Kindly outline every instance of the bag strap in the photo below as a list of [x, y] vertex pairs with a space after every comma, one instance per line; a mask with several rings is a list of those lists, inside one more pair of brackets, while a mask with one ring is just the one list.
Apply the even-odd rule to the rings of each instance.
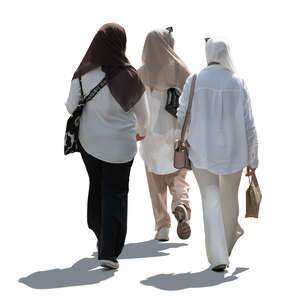
[[84, 97], [84, 95], [82, 85], [81, 77], [79, 77], [79, 80], [81, 92], [82, 100], [80, 103], [81, 105], [85, 105], [88, 101], [92, 100], [99, 91], [116, 75], [121, 71], [121, 69], [117, 69], [114, 73], [109, 76], [109, 78], [106, 76], [90, 91], [88, 95]]
[[258, 181], [256, 176], [255, 173], [252, 175], [252, 181], [257, 188], [258, 185]]
[[84, 96], [82, 84], [81, 76], [77, 79], [79, 79], [80, 88], [81, 92], [81, 96], [83, 100], [84, 98]]
[[190, 117], [192, 104], [194, 94], [195, 84], [197, 76], [197, 74], [194, 74], [192, 80], [191, 88], [190, 91], [188, 107], [187, 109], [185, 118], [184, 123], [182, 128], [181, 137], [181, 143], [184, 143], [185, 134], [186, 132], [187, 126], [190, 121]]
[[258, 181], [256, 176], [254, 172], [253, 174], [249, 176], [249, 184], [253, 183], [256, 188], [258, 185]]
[[80, 104], [81, 104], [85, 105], [88, 101], [92, 100], [95, 96], [108, 82], [108, 81], [107, 77], [104, 77], [89, 93], [87, 96], [84, 96], [82, 86], [81, 80], [80, 79], [81, 92], [82, 100]]

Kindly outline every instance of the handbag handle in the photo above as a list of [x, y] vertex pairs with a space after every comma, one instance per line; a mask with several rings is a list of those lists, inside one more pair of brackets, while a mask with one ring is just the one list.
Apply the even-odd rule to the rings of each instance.
[[195, 84], [197, 76], [197, 74], [194, 74], [192, 80], [191, 88], [189, 98], [188, 108], [187, 109], [185, 118], [184, 123], [182, 128], [181, 137], [181, 143], [184, 143], [185, 134], [186, 132], [187, 126], [190, 120], [190, 118], [192, 103], [194, 94]]
[[249, 176], [249, 183], [250, 185], [253, 181], [253, 183], [257, 188], [258, 184], [257, 178], [254, 172], [253, 174]]

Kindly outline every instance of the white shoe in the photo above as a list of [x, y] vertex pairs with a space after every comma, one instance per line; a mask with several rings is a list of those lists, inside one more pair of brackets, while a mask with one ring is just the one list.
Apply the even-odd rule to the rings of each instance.
[[169, 228], [167, 227], [164, 227], [160, 228], [157, 232], [155, 236], [155, 240], [162, 241], [168, 241], [169, 239]]
[[119, 264], [118, 261], [106, 260], [100, 260], [99, 263], [100, 261], [100, 266], [101, 266], [108, 269], [117, 269], [119, 268]]

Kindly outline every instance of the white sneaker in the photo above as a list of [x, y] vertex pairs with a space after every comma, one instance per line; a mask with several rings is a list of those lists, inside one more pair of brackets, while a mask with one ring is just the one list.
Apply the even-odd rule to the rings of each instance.
[[118, 261], [106, 260], [100, 260], [99, 263], [100, 261], [100, 266], [101, 266], [108, 269], [117, 269], [119, 268], [119, 264]]
[[164, 227], [160, 228], [157, 232], [155, 236], [155, 240], [162, 241], [168, 241], [169, 239], [169, 228], [167, 227]]

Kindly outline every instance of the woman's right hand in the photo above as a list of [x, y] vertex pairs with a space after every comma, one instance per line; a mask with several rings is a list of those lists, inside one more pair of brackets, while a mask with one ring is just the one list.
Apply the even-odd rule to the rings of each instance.
[[144, 135], [144, 137], [139, 135], [137, 132], [136, 137], [137, 142], [138, 141], [142, 141], [145, 137]]
[[249, 166], [247, 166], [247, 169], [246, 176], [250, 176], [254, 174], [255, 174], [255, 172], [256, 168], [252, 168]]

